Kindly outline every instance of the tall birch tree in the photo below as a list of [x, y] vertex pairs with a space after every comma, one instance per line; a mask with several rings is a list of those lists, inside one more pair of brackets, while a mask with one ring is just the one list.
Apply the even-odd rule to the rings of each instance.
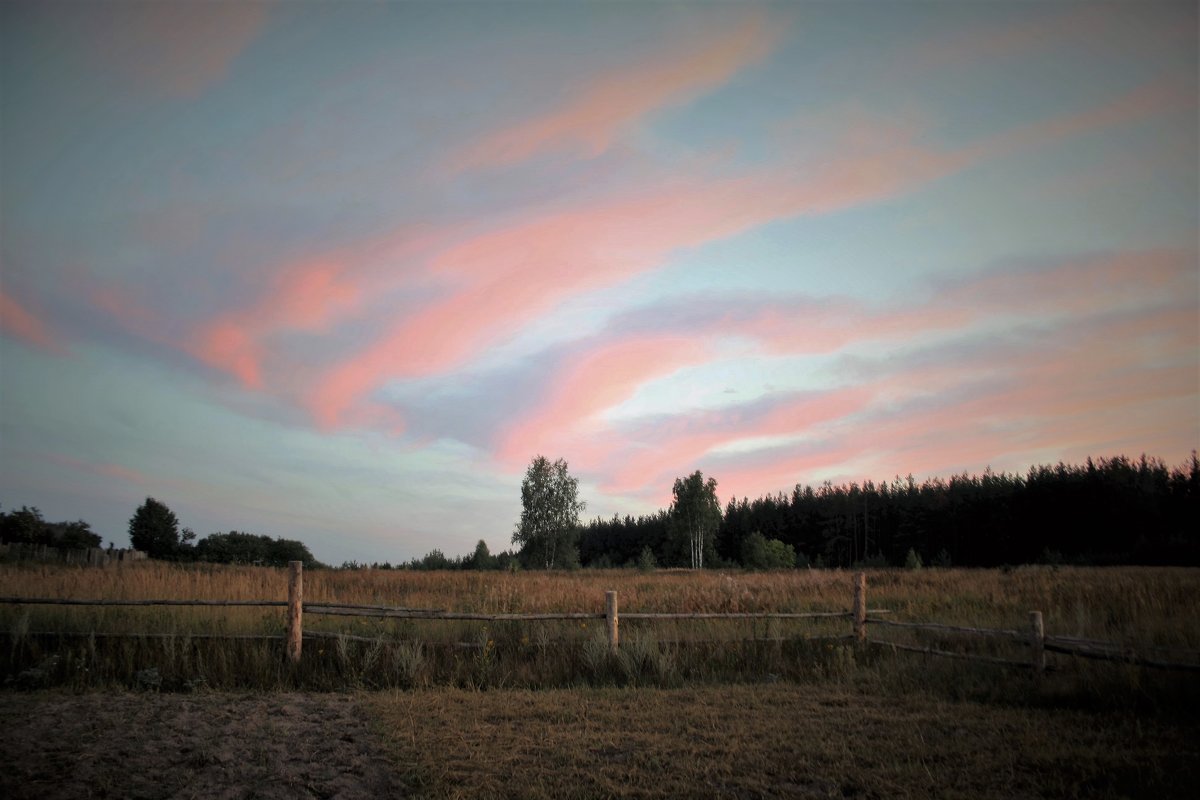
[[721, 522], [721, 510], [716, 493], [717, 481], [710, 476], [706, 481], [701, 472], [697, 471], [685, 478], [676, 479], [673, 489], [674, 498], [670, 512], [670, 525], [672, 536], [681, 551], [686, 543], [688, 555], [688, 562], [693, 569], [703, 568], [706, 555], [715, 551], [716, 535]]
[[522, 513], [512, 538], [529, 556], [541, 562], [546, 569], [551, 569], [560, 564], [569, 564], [575, 561], [569, 551], [575, 547], [580, 515], [587, 505], [578, 499], [578, 480], [570, 475], [567, 462], [561, 458], [552, 463], [542, 455], [533, 458], [522, 483]]

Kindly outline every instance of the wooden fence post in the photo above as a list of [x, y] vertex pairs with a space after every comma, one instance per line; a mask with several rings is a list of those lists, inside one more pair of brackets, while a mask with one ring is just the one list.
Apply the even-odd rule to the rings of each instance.
[[1030, 628], [1031, 654], [1032, 665], [1035, 673], [1040, 674], [1044, 672], [1046, 666], [1043, 616], [1040, 611], [1033, 611], [1029, 612]]
[[296, 664], [300, 663], [302, 648], [303, 584], [303, 561], [290, 561], [289, 566], [288, 601], [287, 621], [288, 625], [286, 650], [289, 662]]
[[867, 610], [866, 587], [866, 574], [861, 572], [855, 575], [853, 616], [854, 624], [854, 637], [859, 644], [865, 644], [867, 640], [866, 625]]
[[609, 644], [611, 651], [615, 654], [619, 648], [618, 619], [618, 600], [616, 591], [606, 591], [606, 611], [607, 631]]

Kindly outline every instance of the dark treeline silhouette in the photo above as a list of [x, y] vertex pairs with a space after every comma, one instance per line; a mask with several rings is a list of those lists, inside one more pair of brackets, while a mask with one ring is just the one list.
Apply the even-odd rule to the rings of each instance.
[[[1035, 466], [1025, 475], [988, 472], [916, 481], [910, 476], [883, 483], [799, 485], [790, 493], [729, 500], [724, 507], [716, 537], [716, 553], [705, 555], [704, 566], [767, 568], [789, 564], [818, 567], [950, 565], [988, 567], [1025, 563], [1200, 565], [1200, 459], [1194, 450], [1188, 462], [1172, 470], [1161, 459], [1114, 457], [1075, 465]], [[322, 566], [301, 542], [233, 531], [197, 538], [164, 505], [149, 497], [130, 521], [130, 542], [156, 559], [280, 566], [297, 559], [309, 567]], [[562, 563], [568, 568], [690, 566], [669, 510], [646, 515], [596, 519], [581, 527]], [[46, 523], [36, 507], [0, 513], [0, 541], [75, 547], [99, 547], [100, 539], [85, 522]], [[341, 567], [428, 570], [510, 570], [541, 566], [525, 549], [493, 555], [481, 539], [472, 554], [448, 558], [440, 549], [398, 565], [345, 562]]]
[[653, 555], [656, 564], [673, 565], [679, 559], [670, 539], [670, 515], [665, 509], [652, 514], [637, 516], [614, 517], [608, 520], [597, 518], [585, 526], [580, 537], [580, 559], [583, 565], [593, 567], [637, 566], [644, 550]]
[[133, 547], [146, 553], [153, 559], [267, 566], [286, 566], [289, 561], [301, 561], [307, 569], [324, 566], [313, 557], [306, 545], [298, 541], [236, 531], [210, 534], [196, 542], [196, 534], [187, 527], [180, 529], [178, 518], [167, 506], [154, 498], [148, 497], [136, 511], [129, 523], [129, 537]]
[[[998, 566], [1023, 563], [1132, 564], [1200, 565], [1200, 460], [1194, 452], [1188, 463], [1170, 470], [1161, 459], [1115, 457], [1074, 465], [1036, 466], [1025, 475], [991, 472], [916, 481], [910, 476], [886, 483], [798, 486], [790, 493], [727, 501], [717, 534], [715, 558], [706, 557], [705, 566], [769, 568], [791, 563], [801, 567], [896, 566]], [[689, 566], [686, 550], [673, 535], [670, 510], [644, 515], [595, 519], [578, 530], [578, 558], [565, 558], [566, 568]], [[407, 562], [365, 564], [346, 562], [341, 567], [426, 570], [538, 569], [542, 566], [523, 551], [491, 555], [482, 539], [472, 554], [450, 558], [438, 549]]]
[[[1190, 462], [1171, 470], [1160, 459], [1116, 457], [1074, 465], [1036, 466], [1026, 476], [988, 471], [979, 476], [961, 475], [916, 482], [911, 476], [886, 483], [797, 486], [791, 494], [729, 500], [725, 506], [717, 542], [719, 560], [713, 566], [740, 563], [747, 538], [756, 533], [794, 548], [798, 565], [826, 566], [927, 564], [981, 566], [1044, 562], [1200, 565], [1200, 462], [1194, 452]], [[681, 564], [669, 547], [667, 511], [650, 515], [596, 520], [585, 526], [580, 536], [580, 555], [583, 566], [636, 565], [639, 554], [648, 547], [660, 564]]]
[[[152, 498], [148, 498], [136, 511], [129, 524], [130, 541], [133, 547], [154, 559], [271, 566], [286, 566], [289, 561], [302, 561], [306, 567], [322, 567], [303, 543], [293, 540], [239, 532], [215, 533], [196, 541], [196, 535], [187, 527], [180, 530], [177, 517], [166, 505]], [[92, 532], [86, 521], [51, 523], [44, 522], [40, 509], [24, 507], [0, 514], [0, 542], [48, 545], [65, 549], [100, 547], [102, 537]]]
[[448, 557], [439, 549], [434, 549], [422, 557], [395, 564], [384, 562], [363, 563], [355, 561], [346, 561], [341, 565], [341, 569], [387, 569], [429, 571], [436, 570], [498, 570], [513, 571], [530, 565], [521, 562], [518, 555], [508, 550], [492, 555], [485, 541], [480, 540], [472, 554], [456, 557]]
[[85, 548], [100, 547], [102, 540], [100, 536], [92, 532], [88, 523], [82, 520], [67, 522], [50, 523], [43, 520], [40, 509], [23, 506], [19, 509], [6, 512], [0, 511], [0, 542], [7, 543], [37, 544], [65, 548]]

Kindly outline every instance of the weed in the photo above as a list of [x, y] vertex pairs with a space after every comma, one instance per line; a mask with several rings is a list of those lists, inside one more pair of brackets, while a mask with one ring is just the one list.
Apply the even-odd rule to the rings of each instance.
[[396, 685], [405, 689], [415, 688], [423, 678], [426, 662], [423, 645], [419, 642], [411, 641], [398, 644], [392, 649]]

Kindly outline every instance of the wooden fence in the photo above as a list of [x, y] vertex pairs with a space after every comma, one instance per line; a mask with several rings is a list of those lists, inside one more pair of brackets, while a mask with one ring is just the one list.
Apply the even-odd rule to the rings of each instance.
[[15, 561], [61, 562], [71, 565], [88, 566], [104, 566], [143, 560], [147, 559], [147, 553], [133, 549], [72, 548], [53, 545], [18, 542], [0, 543], [0, 559]]
[[[1048, 669], [1047, 652], [1162, 669], [1200, 671], [1200, 651], [1158, 648], [1136, 648], [1116, 643], [1072, 637], [1046, 635], [1041, 611], [1030, 611], [1026, 630], [987, 629], [928, 622], [907, 622], [884, 619], [879, 615], [892, 613], [884, 609], [868, 609], [866, 573], [855, 574], [853, 608], [846, 612], [750, 612], [740, 613], [694, 612], [671, 613], [637, 612], [619, 614], [617, 591], [607, 591], [604, 612], [498, 613], [493, 614], [430, 609], [304, 601], [302, 562], [290, 562], [287, 601], [233, 600], [90, 600], [51, 598], [0, 597], [0, 604], [122, 606], [215, 606], [286, 607], [287, 631], [284, 636], [217, 634], [190, 638], [284, 639], [287, 659], [294, 664], [300, 661], [304, 638], [342, 638], [358, 641], [380, 640], [331, 632], [305, 632], [302, 625], [305, 614], [423, 620], [511, 621], [604, 620], [608, 644], [614, 653], [620, 648], [619, 619], [644, 620], [852, 619], [852, 634], [833, 638], [852, 640], [860, 646], [879, 646], [897, 652], [909, 652], [1031, 669], [1040, 674]], [[868, 637], [868, 626], [1010, 640], [1027, 647], [1027, 658], [1019, 660], [921, 647]], [[114, 634], [92, 633], [88, 636], [119, 636], [154, 638], [156, 634]], [[1144, 654], [1147, 649], [1164, 656], [1151, 658]], [[1193, 658], [1193, 663], [1169, 660], [1173, 658]]]

